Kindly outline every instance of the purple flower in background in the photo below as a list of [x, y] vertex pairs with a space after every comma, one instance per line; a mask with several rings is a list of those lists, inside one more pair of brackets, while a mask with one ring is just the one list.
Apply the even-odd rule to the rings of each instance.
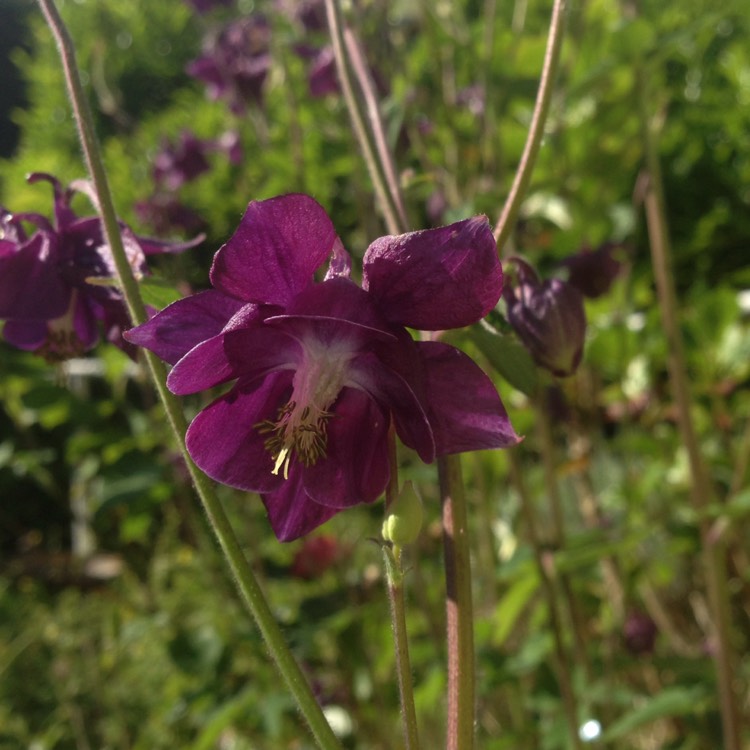
[[177, 190], [184, 184], [193, 180], [200, 175], [210, 170], [210, 166], [207, 156], [214, 146], [211, 142], [197, 138], [194, 134], [188, 131], [184, 131], [180, 134], [179, 141], [175, 144], [165, 141], [161, 149], [153, 159], [153, 177], [157, 185], [162, 186], [171, 191]]
[[334, 54], [332, 46], [329, 45], [317, 51], [313, 56], [308, 73], [308, 83], [311, 96], [316, 97], [321, 97], [332, 94], [339, 94], [340, 88]]
[[558, 376], [569, 376], [576, 370], [582, 357], [586, 326], [583, 298], [577, 289], [560, 279], [549, 279], [541, 282], [532, 267], [519, 258], [513, 258], [518, 281], [517, 287], [506, 284], [503, 290], [503, 296], [506, 302], [508, 320], [522, 342], [538, 364]]
[[[350, 280], [350, 261], [325, 210], [307, 195], [292, 194], [250, 204], [235, 234], [216, 253], [211, 270], [212, 289], [178, 301], [126, 335], [127, 340], [146, 347], [173, 365], [167, 384], [175, 394], [195, 393], [232, 380], [234, 386], [195, 417], [186, 436], [188, 449], [199, 467], [214, 479], [242, 490], [260, 492], [276, 536], [284, 542], [304, 535], [347, 507], [377, 500], [390, 478], [387, 436], [392, 423], [402, 441], [428, 463], [439, 455], [468, 450], [507, 447], [518, 441], [492, 382], [470, 358], [443, 342], [415, 342], [404, 327], [438, 330], [467, 326], [492, 310], [502, 290], [502, 272], [487, 219], [479, 216], [443, 228], [380, 238], [371, 244], [365, 256], [362, 288]], [[313, 274], [328, 258], [329, 266], [324, 281], [315, 284]]]
[[153, 177], [158, 187], [163, 187], [170, 191], [178, 190], [182, 185], [195, 179], [202, 174], [210, 170], [209, 154], [218, 151], [224, 151], [232, 164], [239, 164], [242, 159], [242, 151], [238, 132], [228, 131], [216, 140], [199, 139], [191, 131], [182, 131], [176, 144], [165, 141], [162, 148], [154, 158]]
[[139, 220], [150, 227], [158, 235], [165, 235], [176, 230], [189, 234], [194, 234], [205, 229], [206, 223], [202, 217], [194, 210], [180, 201], [177, 197], [171, 194], [157, 192], [145, 200], [137, 202], [134, 206], [135, 212]]
[[[41, 180], [51, 182], [54, 192], [54, 222], [39, 214], [11, 214], [3, 209], [0, 214], [0, 318], [6, 321], [3, 331], [5, 339], [15, 347], [36, 352], [52, 361], [80, 355], [98, 343], [100, 325], [107, 339], [134, 357], [135, 349], [122, 339], [122, 330], [131, 325], [121, 292], [112, 285], [91, 283], [97, 279], [111, 279], [116, 275], [113, 259], [98, 217], [77, 217], [69, 205], [76, 188], [64, 189], [53, 176], [36, 172], [28, 178], [31, 183]], [[122, 239], [131, 266], [137, 274], [147, 273], [146, 255], [181, 251], [203, 239], [183, 244], [169, 244], [138, 237], [126, 225], [120, 224]], [[23, 223], [35, 226], [34, 234], [27, 235]]]
[[569, 270], [568, 283], [578, 289], [584, 296], [592, 299], [602, 296], [608, 292], [622, 268], [622, 263], [615, 257], [615, 253], [623, 248], [619, 244], [608, 242], [601, 245], [595, 250], [585, 247], [579, 252], [567, 258], [561, 262]]
[[640, 611], [635, 610], [628, 613], [625, 620], [623, 628], [623, 636], [626, 649], [631, 653], [636, 655], [645, 654], [649, 654], [653, 651], [658, 630], [656, 625], [649, 615]]
[[228, 8], [234, 5], [234, 0], [186, 0], [187, 4], [191, 6], [197, 13], [204, 14], [211, 11], [215, 8], [222, 7]]
[[265, 17], [257, 13], [232, 22], [222, 28], [218, 34], [210, 38], [201, 56], [189, 64], [187, 73], [205, 82], [210, 99], [225, 99], [234, 114], [243, 114], [249, 103], [261, 104], [262, 100], [262, 89], [270, 67], [271, 59], [269, 49], [271, 27]]

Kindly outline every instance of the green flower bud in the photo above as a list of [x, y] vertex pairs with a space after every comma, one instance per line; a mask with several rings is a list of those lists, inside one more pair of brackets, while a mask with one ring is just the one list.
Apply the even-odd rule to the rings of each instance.
[[422, 501], [411, 482], [405, 482], [398, 496], [388, 509], [382, 528], [382, 537], [399, 548], [414, 542], [420, 533], [423, 517]]

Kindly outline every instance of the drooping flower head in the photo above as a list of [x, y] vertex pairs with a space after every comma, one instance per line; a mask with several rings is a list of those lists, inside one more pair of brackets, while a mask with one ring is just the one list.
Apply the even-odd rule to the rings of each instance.
[[[502, 272], [486, 217], [477, 217], [442, 228], [379, 238], [365, 253], [362, 288], [350, 278], [350, 259], [323, 208], [309, 196], [292, 194], [250, 204], [235, 234], [215, 255], [210, 275], [213, 288], [172, 304], [143, 325], [126, 333], [128, 341], [147, 347], [173, 366], [167, 384], [175, 394], [193, 393], [233, 380], [233, 386], [194, 418], [185, 441], [197, 466], [219, 482], [261, 494], [276, 536], [284, 542], [302, 536], [344, 508], [377, 500], [389, 479], [388, 434], [391, 424], [402, 441], [428, 463], [439, 455], [468, 450], [505, 447], [518, 441], [492, 382], [470, 358], [443, 342], [415, 342], [405, 328], [440, 330], [466, 326], [480, 319], [496, 304], [502, 287]], [[328, 260], [326, 279], [316, 284], [313, 275]]]
[[267, 19], [258, 12], [232, 22], [223, 27], [218, 34], [208, 39], [201, 56], [189, 64], [187, 71], [190, 75], [206, 83], [208, 98], [225, 100], [234, 114], [244, 114], [248, 103], [261, 104], [263, 94], [263, 86], [270, 68], [270, 45], [271, 27]]
[[[114, 261], [98, 217], [78, 217], [69, 204], [77, 187], [63, 189], [58, 180], [48, 174], [34, 173], [28, 178], [30, 182], [45, 181], [52, 183], [54, 194], [54, 222], [36, 213], [14, 214], [0, 209], [0, 320], [6, 321], [3, 331], [5, 339], [15, 347], [36, 352], [50, 360], [60, 360], [81, 354], [96, 345], [102, 328], [107, 339], [134, 357], [135, 348], [122, 339], [122, 330], [131, 326], [121, 291], [111, 285], [91, 283], [98, 279], [111, 279], [116, 275]], [[130, 264], [137, 274], [147, 273], [146, 256], [157, 253], [180, 251], [197, 243], [171, 244], [136, 236], [127, 226], [120, 224], [122, 239]], [[36, 228], [30, 236], [26, 232], [25, 223]]]
[[541, 281], [532, 267], [520, 258], [512, 258], [517, 278], [518, 285], [506, 284], [503, 290], [503, 296], [506, 302], [508, 320], [522, 342], [538, 364], [560, 377], [571, 375], [577, 369], [582, 357], [586, 326], [584, 304], [580, 292], [568, 283], [557, 278]]

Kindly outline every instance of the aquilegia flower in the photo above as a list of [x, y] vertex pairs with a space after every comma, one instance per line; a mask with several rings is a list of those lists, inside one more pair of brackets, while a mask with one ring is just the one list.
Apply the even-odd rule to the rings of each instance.
[[537, 363], [561, 378], [570, 375], [577, 369], [582, 357], [586, 326], [586, 320], [583, 299], [579, 291], [567, 282], [555, 278], [541, 281], [532, 267], [520, 258], [513, 258], [518, 281], [516, 288], [507, 283], [502, 292], [506, 302], [508, 320], [521, 341]]
[[243, 115], [248, 103], [261, 104], [263, 96], [263, 86], [269, 71], [271, 62], [270, 49], [271, 27], [264, 15], [256, 13], [232, 22], [223, 27], [217, 35], [208, 39], [201, 56], [189, 64], [187, 70], [188, 74], [206, 83], [208, 98], [225, 100], [234, 114]]
[[[377, 500], [389, 479], [388, 432], [392, 424], [402, 441], [428, 463], [440, 455], [467, 450], [508, 447], [518, 441], [492, 382], [468, 356], [443, 342], [415, 342], [404, 327], [433, 330], [462, 327], [477, 321], [493, 308], [501, 292], [502, 274], [488, 220], [480, 216], [442, 228], [380, 238], [371, 244], [364, 258], [363, 287], [350, 280], [350, 260], [325, 210], [307, 195], [292, 194], [250, 204], [235, 234], [216, 252], [210, 275], [213, 288], [171, 304], [146, 323], [124, 334], [129, 341], [147, 347], [173, 366], [167, 382], [174, 394], [194, 393], [233, 380], [235, 385], [194, 418], [186, 437], [188, 450], [199, 467], [214, 479], [240, 489], [260, 493], [276, 536], [284, 542], [304, 535], [344, 508]], [[327, 259], [331, 259], [324, 281], [315, 284], [313, 274]]]
[[561, 264], [569, 269], [568, 283], [575, 287], [586, 297], [593, 299], [600, 297], [607, 293], [622, 269], [622, 263], [616, 256], [617, 251], [621, 251], [624, 246], [611, 242], [606, 242], [594, 250], [588, 247], [582, 248], [579, 252], [564, 259]]
[[[121, 292], [114, 285], [93, 283], [97, 278], [106, 280], [115, 277], [114, 261], [98, 217], [77, 217], [69, 203], [77, 187], [64, 190], [56, 178], [44, 173], [34, 173], [28, 178], [31, 183], [41, 180], [51, 182], [54, 192], [54, 222], [39, 214], [12, 214], [0, 208], [0, 320], [6, 321], [3, 331], [5, 339], [15, 347], [36, 352], [52, 361], [77, 356], [93, 347], [99, 339], [99, 326], [103, 326], [106, 338], [134, 357], [135, 349], [121, 338], [122, 331], [131, 325]], [[189, 243], [171, 244], [136, 236], [129, 228], [121, 224], [122, 239], [131, 265], [139, 275], [147, 272], [146, 255], [165, 252], [178, 252], [201, 241], [202, 237]], [[37, 229], [28, 237], [24, 224], [34, 225]]]

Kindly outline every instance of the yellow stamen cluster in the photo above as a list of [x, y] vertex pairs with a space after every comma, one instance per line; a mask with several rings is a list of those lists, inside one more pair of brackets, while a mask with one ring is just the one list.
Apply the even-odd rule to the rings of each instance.
[[288, 478], [289, 466], [293, 457], [307, 467], [312, 466], [320, 459], [326, 457], [327, 433], [327, 421], [334, 415], [330, 412], [307, 405], [299, 410], [295, 401], [290, 401], [279, 410], [277, 420], [266, 420], [256, 425], [259, 433], [269, 435], [264, 444], [275, 460], [273, 474], [277, 476], [282, 466], [284, 479]]

